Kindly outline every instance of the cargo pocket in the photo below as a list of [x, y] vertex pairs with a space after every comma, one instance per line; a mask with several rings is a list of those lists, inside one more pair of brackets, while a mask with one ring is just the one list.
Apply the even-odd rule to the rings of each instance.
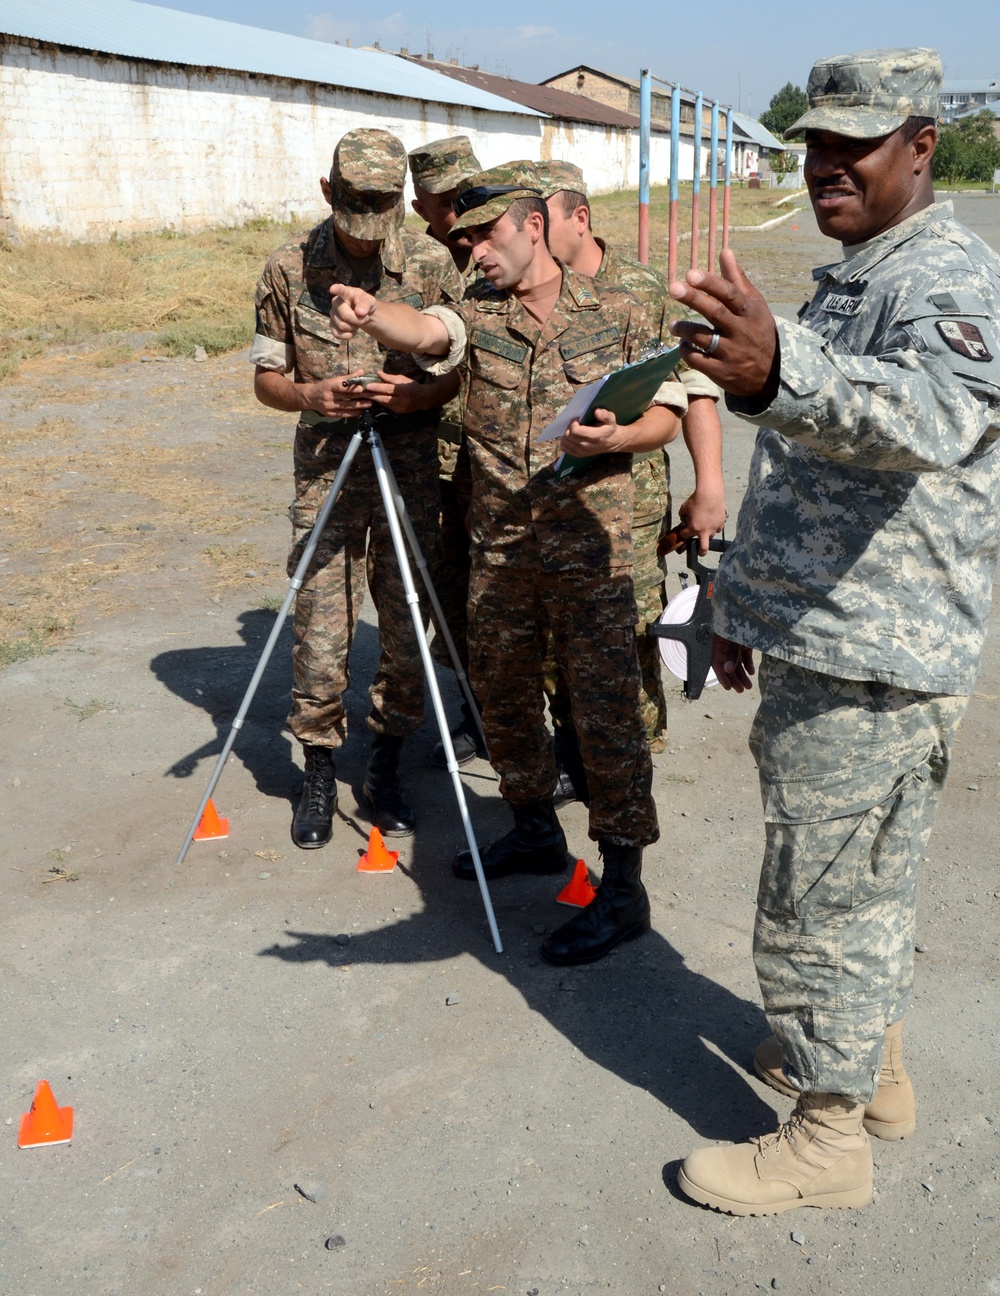
[[[780, 921], [813, 919], [820, 921], [843, 914], [897, 886], [906, 874], [911, 852], [909, 835], [924, 797], [911, 791], [929, 776], [929, 767], [924, 765], [897, 778], [889, 795], [868, 798], [858, 793], [858, 771], [837, 771], [810, 779], [764, 782], [766, 845], [757, 905], [769, 918]], [[873, 770], [870, 786], [883, 792], [890, 772], [883, 767]]]

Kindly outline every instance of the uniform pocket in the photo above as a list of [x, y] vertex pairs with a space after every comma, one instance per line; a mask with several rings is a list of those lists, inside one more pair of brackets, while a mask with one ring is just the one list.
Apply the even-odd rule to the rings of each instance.
[[329, 316], [297, 303], [293, 310], [293, 327], [296, 334], [305, 334], [323, 341], [323, 343], [336, 348], [340, 347], [340, 341], [334, 337], [331, 331]]
[[563, 366], [566, 377], [573, 385], [582, 385], [596, 380], [611, 372], [621, 368], [622, 355], [620, 344], [605, 346], [568, 359], [564, 358]]
[[778, 919], [820, 917], [846, 913], [901, 884], [911, 863], [913, 830], [918, 829], [924, 785], [931, 775], [926, 763], [896, 778], [887, 795], [884, 790], [892, 772], [885, 769], [873, 770], [867, 797], [856, 770], [848, 780], [846, 771], [803, 780], [764, 782], [766, 846], [757, 903], [763, 912]]

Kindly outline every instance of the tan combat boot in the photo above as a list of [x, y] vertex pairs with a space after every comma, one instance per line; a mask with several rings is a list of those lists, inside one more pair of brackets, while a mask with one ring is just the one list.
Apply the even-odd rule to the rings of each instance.
[[[883, 1140], [900, 1140], [913, 1134], [915, 1130], [915, 1100], [913, 1088], [904, 1066], [902, 1051], [903, 1018], [887, 1027], [878, 1088], [864, 1115], [864, 1126], [868, 1133]], [[772, 1034], [760, 1043], [754, 1055], [754, 1070], [758, 1077], [771, 1087], [784, 1095], [798, 1097], [798, 1092], [789, 1083], [782, 1070], [782, 1056], [778, 1042]]]
[[801, 1206], [844, 1208], [865, 1206], [871, 1200], [873, 1171], [870, 1143], [862, 1124], [863, 1106], [846, 1097], [828, 1094], [801, 1094], [790, 1120], [775, 1133], [741, 1145], [697, 1150], [685, 1159], [678, 1174], [678, 1184], [684, 1193], [698, 1203], [736, 1216], [777, 1214]]

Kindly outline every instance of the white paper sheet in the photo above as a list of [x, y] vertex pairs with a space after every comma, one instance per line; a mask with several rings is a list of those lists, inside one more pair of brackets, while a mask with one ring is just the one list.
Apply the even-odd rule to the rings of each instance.
[[572, 421], [579, 418], [587, 411], [600, 389], [607, 379], [608, 375], [604, 376], [578, 389], [566, 407], [543, 430], [536, 439], [537, 442], [559, 439], [563, 436]]

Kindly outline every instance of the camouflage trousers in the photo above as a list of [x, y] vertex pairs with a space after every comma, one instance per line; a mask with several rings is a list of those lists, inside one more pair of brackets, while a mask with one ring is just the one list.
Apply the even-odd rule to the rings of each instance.
[[557, 780], [551, 738], [545, 725], [542, 680], [549, 630], [554, 643], [555, 659], [565, 681], [591, 795], [589, 836], [621, 845], [641, 847], [658, 839], [656, 811], [651, 792], [652, 768], [638, 705], [639, 679], [635, 637], [635, 604], [629, 571], [595, 575], [578, 571], [550, 573], [537, 569], [490, 567], [474, 562], [470, 586], [469, 615], [470, 682], [480, 704], [491, 763], [500, 776], [502, 797], [516, 805], [551, 796]]
[[[417, 731], [424, 717], [424, 675], [415, 631], [369, 450], [362, 444], [354, 460], [295, 602], [292, 705], [287, 724], [299, 742], [337, 748], [345, 743], [347, 726], [343, 697], [350, 684], [349, 655], [364, 599], [366, 578], [377, 612], [380, 653], [370, 692], [371, 710], [367, 725], [376, 732], [402, 736]], [[287, 564], [292, 575], [350, 439], [342, 423], [297, 429], [295, 448], [295, 502], [290, 509], [294, 541]], [[438, 488], [436, 442], [433, 429], [406, 430], [392, 436], [392, 424], [382, 419], [385, 448], [405, 501], [418, 541], [425, 554], [433, 554], [437, 540]]]
[[[463, 444], [458, 450], [448, 476], [440, 475], [440, 543], [432, 575], [445, 620], [463, 666], [468, 672], [467, 625], [467, 606], [470, 569], [470, 536], [467, 522], [472, 494], [471, 469], [468, 448]], [[452, 664], [443, 636], [437, 634], [431, 646], [435, 662], [450, 669]]]
[[926, 848], [967, 699], [827, 676], [766, 656], [759, 665], [760, 704], [750, 733], [750, 746], [759, 770], [766, 836], [754, 935], [754, 957], [765, 1010], [782, 1048], [786, 1073], [793, 1084], [806, 1091], [836, 1093], [869, 1103], [877, 1085], [886, 1026], [904, 1016], [912, 993], [917, 871]]
[[[662, 451], [636, 462], [633, 467], [635, 499], [632, 530], [634, 562], [633, 577], [638, 616], [636, 627], [640, 680], [640, 705], [647, 741], [662, 749], [662, 740], [667, 727], [667, 710], [661, 675], [659, 641], [646, 633], [647, 624], [658, 620], [666, 604], [664, 589], [665, 563], [656, 553], [659, 538], [669, 529], [671, 508], [668, 464]], [[567, 689], [556, 666], [554, 650], [550, 643], [545, 666], [545, 691], [554, 728], [569, 726], [571, 708]]]

